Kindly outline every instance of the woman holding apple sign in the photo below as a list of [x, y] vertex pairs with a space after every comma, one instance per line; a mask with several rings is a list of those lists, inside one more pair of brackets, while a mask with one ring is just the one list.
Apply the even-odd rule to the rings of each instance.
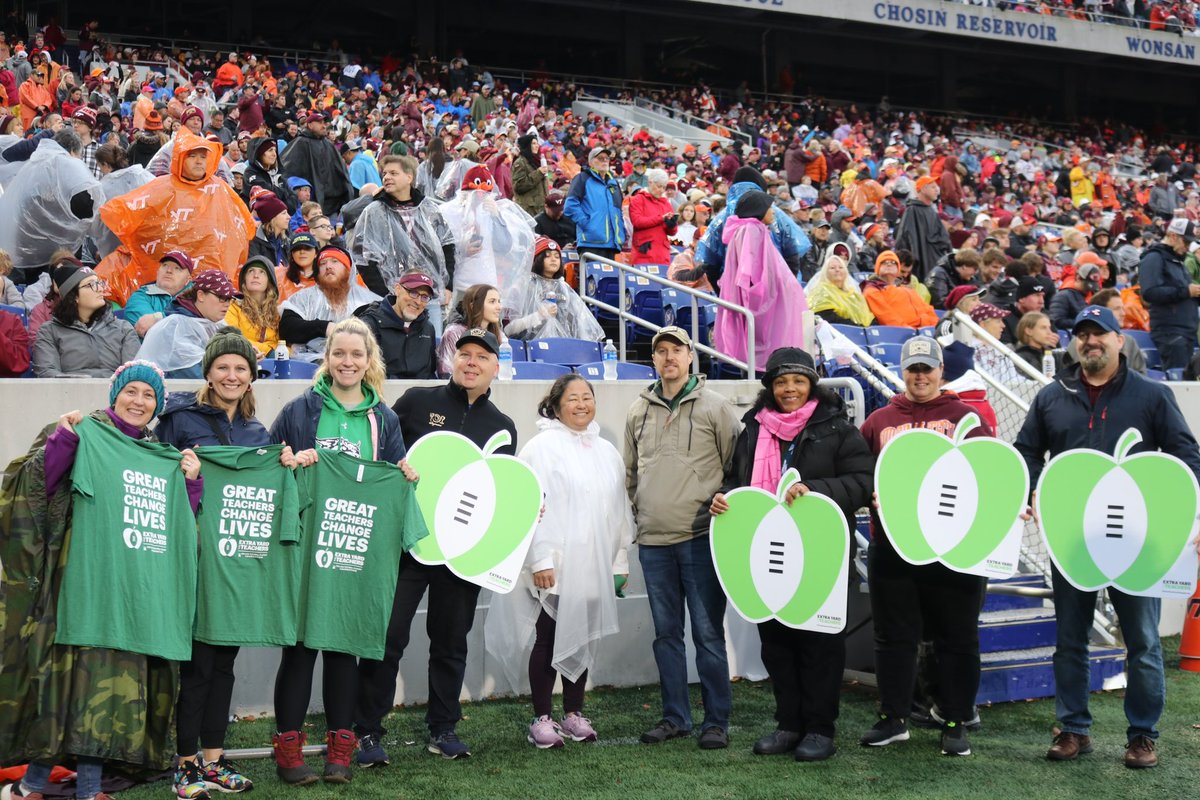
[[[624, 462], [616, 448], [599, 435], [593, 389], [585, 378], [575, 374], [558, 377], [538, 407], [540, 432], [519, 453], [539, 477], [546, 493], [545, 513], [535, 533], [520, 584], [509, 594], [494, 594], [484, 630], [488, 650], [498, 659], [513, 687], [519, 687], [521, 669], [527, 667], [535, 714], [526, 738], [539, 749], [562, 748], [565, 737], [580, 742], [594, 742], [598, 736], [582, 712], [587, 674], [596, 659], [602, 638], [619, 632], [613, 581], [622, 589], [629, 572], [627, 553], [635, 532], [632, 511], [624, 486]], [[562, 675], [564, 715], [558, 723], [551, 717], [553, 689], [557, 676]]]
[[[864, 438], [846, 416], [844, 402], [836, 394], [820, 388], [812, 356], [799, 348], [783, 347], [770, 354], [762, 381], [764, 387], [752, 408], [743, 416], [744, 428], [737, 441], [730, 469], [721, 491], [714, 496], [710, 511], [715, 517], [730, 509], [725, 494], [741, 486], [753, 486], [774, 493], [785, 470], [797, 469], [802, 479], [788, 490], [786, 502], [813, 491], [825, 495], [835, 502], [853, 531], [856, 510], [869, 502], [875, 461]], [[762, 659], [773, 681], [778, 729], [757, 741], [752, 750], [758, 755], [792, 754], [799, 761], [821, 761], [835, 754], [834, 736], [845, 657], [844, 634], [795, 630], [774, 619], [759, 624]]]

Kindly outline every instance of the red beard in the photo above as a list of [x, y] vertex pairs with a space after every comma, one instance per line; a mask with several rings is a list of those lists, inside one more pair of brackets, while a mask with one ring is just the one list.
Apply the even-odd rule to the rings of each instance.
[[332, 274], [324, 271], [318, 273], [318, 285], [333, 309], [343, 309], [350, 289], [349, 272], [344, 269]]

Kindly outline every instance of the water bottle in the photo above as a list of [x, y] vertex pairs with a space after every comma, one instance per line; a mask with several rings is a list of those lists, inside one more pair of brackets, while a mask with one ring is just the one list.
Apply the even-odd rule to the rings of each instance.
[[1049, 378], [1053, 378], [1056, 371], [1055, 350], [1049, 350], [1044, 353], [1042, 364], [1042, 371], [1044, 375]]
[[618, 376], [617, 357], [617, 350], [610, 337], [606, 342], [603, 352], [603, 366], [604, 372], [603, 379], [607, 381], [617, 380]]
[[284, 361], [288, 361], [290, 357], [288, 346], [285, 340], [280, 340], [275, 348], [274, 355], [276, 362]]
[[513, 349], [506, 338], [500, 345], [498, 354], [499, 366], [499, 379], [504, 380], [512, 380], [513, 376]]

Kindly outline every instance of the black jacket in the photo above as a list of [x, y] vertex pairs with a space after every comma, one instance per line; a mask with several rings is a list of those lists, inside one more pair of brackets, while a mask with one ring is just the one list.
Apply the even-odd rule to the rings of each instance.
[[388, 379], [436, 379], [436, 334], [426, 310], [410, 323], [405, 322], [394, 310], [395, 295], [390, 295], [385, 299], [360, 308], [355, 312], [371, 329], [381, 349]]
[[232, 423], [225, 412], [213, 406], [200, 405], [192, 392], [171, 394], [159, 419], [154, 433], [160, 441], [173, 445], [180, 450], [194, 446], [225, 445], [255, 447], [271, 444], [271, 439], [265, 427], [256, 418], [246, 419], [236, 412]]
[[1189, 294], [1190, 275], [1180, 256], [1165, 244], [1159, 243], [1148, 248], [1142, 256], [1139, 267], [1139, 277], [1141, 293], [1149, 314], [1151, 330], [1181, 332], [1194, 336], [1197, 326], [1197, 302]]
[[438, 431], [448, 431], [458, 433], [469, 439], [482, 449], [493, 436], [502, 430], [508, 430], [512, 442], [497, 449], [498, 453], [516, 455], [517, 437], [515, 423], [490, 401], [490, 391], [472, 404], [468, 403], [466, 390], [452, 381], [446, 384], [428, 387], [414, 387], [407, 390], [392, 408], [399, 418], [404, 441], [409, 448], [424, 435]]
[[1054, 382], [1042, 388], [1036, 396], [1014, 445], [1024, 458], [1029, 469], [1031, 488], [1035, 488], [1047, 458], [1071, 449], [1093, 449], [1112, 455], [1122, 434], [1129, 428], [1138, 429], [1143, 440], [1132, 448], [1131, 453], [1161, 450], [1180, 459], [1200, 478], [1200, 448], [1180, 410], [1173, 391], [1164, 384], [1144, 377], [1128, 369], [1122, 355], [1118, 373], [1092, 406], [1081, 376], [1081, 367], [1076, 362], [1060, 371]]
[[[931, 295], [931, 304], [935, 309], [942, 308], [947, 297], [954, 289], [961, 285], [980, 286], [978, 279], [963, 280], [954, 266], [944, 261], [931, 270], [925, 281]], [[949, 260], [954, 259], [951, 253]]]
[[[244, 175], [244, 182], [248, 196], [252, 188], [259, 187], [272, 193], [286, 205], [289, 215], [295, 214], [297, 207], [297, 199], [294, 193], [287, 185], [287, 180], [281, 171], [277, 172], [278, 182], [273, 180], [268, 170], [264, 169], [256, 160], [250, 160]], [[250, 142], [251, 147], [262, 141], [261, 139], [255, 139]]]
[[1049, 304], [1047, 313], [1056, 329], [1070, 331], [1073, 327], [1076, 316], [1087, 306], [1087, 301], [1082, 292], [1072, 286], [1061, 289], [1055, 293]]
[[[817, 387], [818, 405], [812, 417], [801, 433], [796, 447], [786, 467], [796, 467], [800, 474], [802, 482], [813, 491], [827, 496], [838, 505], [846, 519], [853, 543], [856, 510], [867, 505], [871, 499], [875, 461], [867, 442], [854, 424], [846, 416], [844, 403], [841, 398]], [[736, 488], [750, 485], [760, 425], [754, 417], [760, 406], [756, 405], [742, 417], [745, 426], [736, 442], [731, 465], [721, 490], [726, 493]]]
[[534, 229], [537, 234], [547, 237], [557, 242], [560, 248], [575, 241], [576, 235], [576, 223], [564, 214], [557, 220], [552, 219], [543, 211], [534, 217], [535, 225]]

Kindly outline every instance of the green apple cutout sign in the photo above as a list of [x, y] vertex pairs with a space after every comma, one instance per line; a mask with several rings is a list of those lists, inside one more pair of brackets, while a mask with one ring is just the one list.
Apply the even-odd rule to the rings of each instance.
[[955, 571], [992, 578], [1012, 576], [1017, 570], [1024, 524], [1020, 517], [1026, 505], [1030, 481], [1025, 463], [1013, 446], [996, 438], [964, 439], [980, 423], [976, 414], [968, 414], [957, 424], [953, 439], [929, 429], [912, 429], [895, 436], [885, 445], [876, 463], [875, 482], [881, 523], [898, 554], [907, 562], [919, 565], [937, 561]]
[[836, 634], [845, 628], [850, 537], [846, 522], [837, 505], [824, 495], [811, 492], [786, 505], [784, 499], [789, 488], [801, 479], [796, 469], [789, 469], [782, 477], [775, 495], [754, 487], [741, 487], [726, 494], [730, 509], [710, 521], [710, 546], [719, 580], [734, 609], [748, 621], [757, 623], [773, 618], [792, 628]]
[[1189, 598], [1196, 584], [1197, 556], [1190, 543], [1195, 533], [1200, 502], [1200, 488], [1191, 470], [1175, 456], [1153, 451], [1129, 455], [1130, 450], [1142, 440], [1140, 432], [1131, 428], [1120, 437], [1114, 455], [1087, 449], [1071, 450], [1058, 454], [1047, 465], [1039, 481], [1036, 502], [1038, 517], [1054, 565], [1073, 586], [1086, 591], [1111, 585], [1129, 594], [1167, 598]]
[[408, 462], [420, 475], [415, 495], [431, 535], [420, 540], [410, 553], [419, 561], [428, 565], [445, 564], [459, 577], [502, 594], [511, 591], [523, 566], [542, 506], [543, 490], [535, 473], [520, 459], [494, 452], [512, 441], [508, 431], [501, 431], [491, 438], [482, 451], [467, 438], [453, 432], [437, 432], [420, 438], [408, 453]]

